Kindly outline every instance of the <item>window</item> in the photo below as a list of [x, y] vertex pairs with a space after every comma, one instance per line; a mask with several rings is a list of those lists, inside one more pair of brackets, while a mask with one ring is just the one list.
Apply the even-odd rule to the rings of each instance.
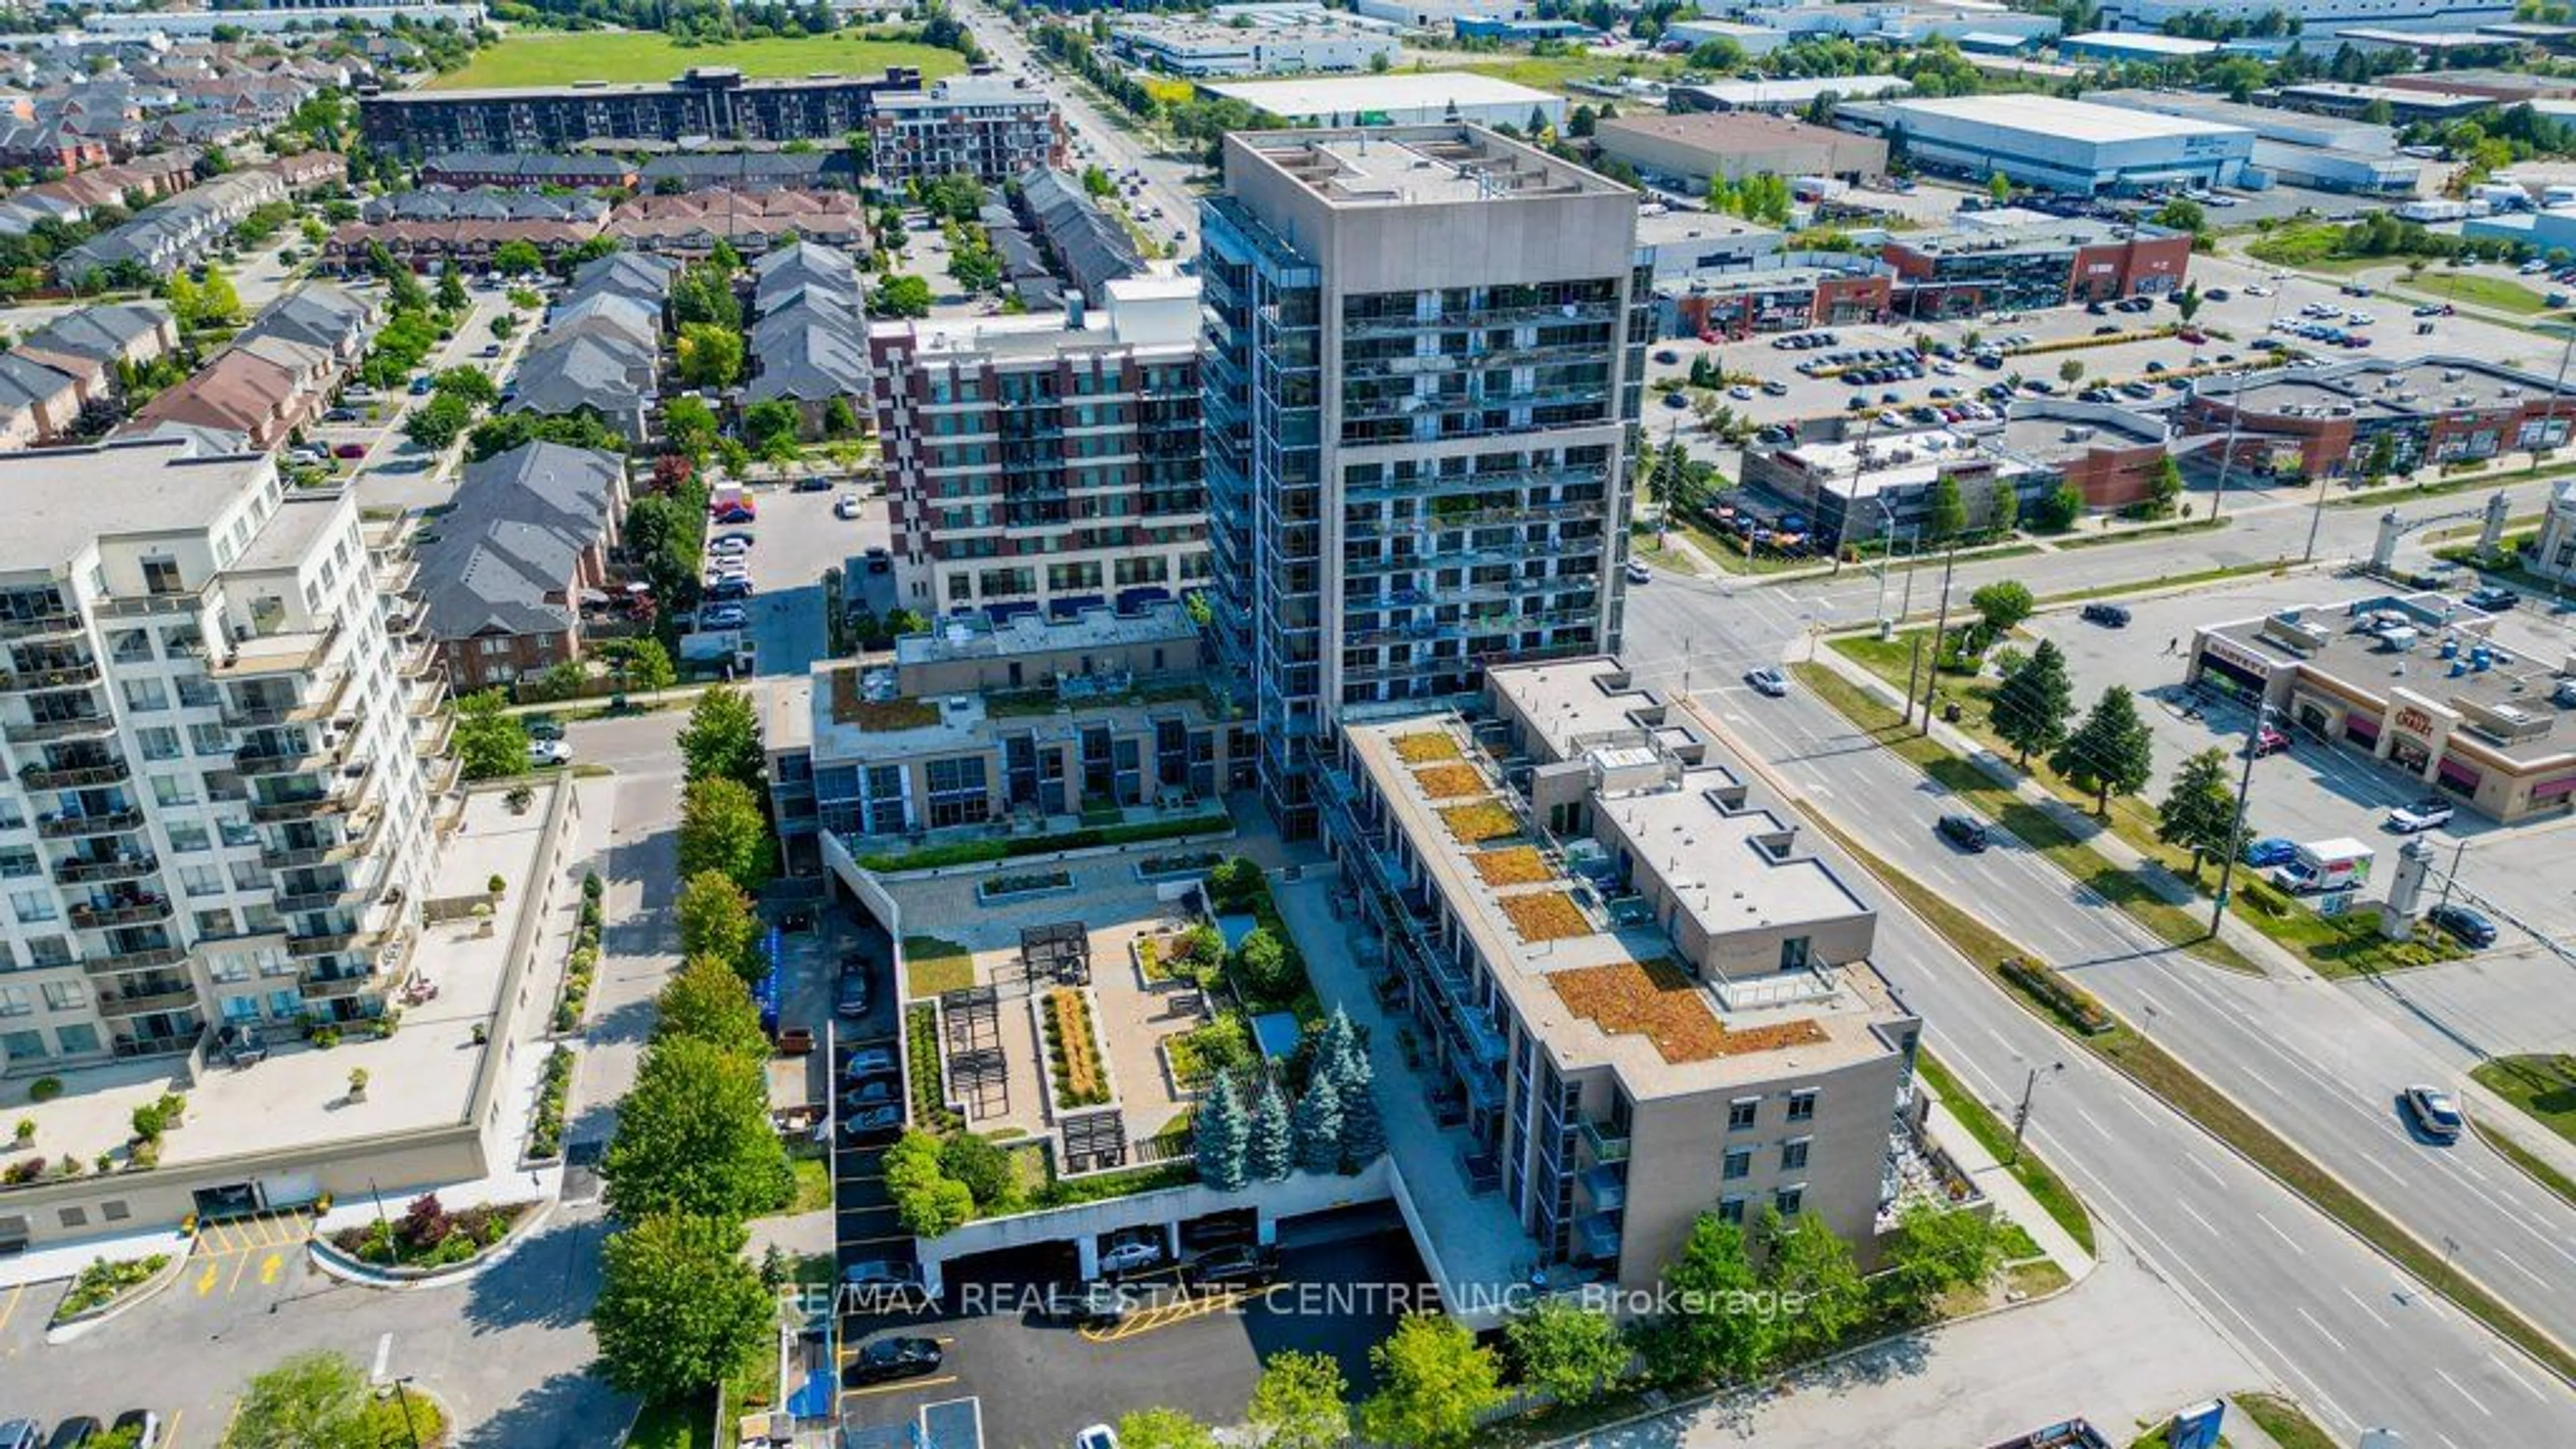
[[1722, 1222], [1739, 1225], [1743, 1223], [1745, 1216], [1745, 1198], [1740, 1195], [1728, 1195], [1721, 1198], [1718, 1208], [1718, 1216]]
[[217, 867], [205, 864], [191, 864], [181, 867], [180, 876], [184, 889], [192, 895], [221, 894], [226, 888], [224, 873]]
[[248, 958], [244, 954], [228, 952], [208, 953], [206, 959], [209, 976], [218, 983], [237, 983], [248, 979], [251, 970]]
[[1814, 1119], [1819, 1090], [1810, 1088], [1793, 1091], [1789, 1096], [1787, 1119], [1792, 1122], [1806, 1122]]
[[173, 852], [184, 853], [204, 852], [212, 847], [206, 827], [201, 823], [190, 821], [174, 821], [164, 823]]
[[218, 723], [200, 723], [190, 726], [191, 743], [194, 753], [200, 756], [228, 755], [233, 749], [229, 729]]
[[173, 775], [153, 775], [151, 779], [151, 787], [156, 805], [167, 808], [196, 803], [197, 797], [196, 784], [192, 777]]
[[176, 730], [161, 726], [149, 726], [137, 730], [139, 749], [144, 760], [163, 761], [179, 758], [182, 749], [180, 738]]
[[0, 1054], [11, 1062], [39, 1060], [47, 1056], [42, 1033], [30, 1030], [0, 1033]]
[[1757, 1118], [1760, 1098], [1740, 1098], [1732, 1100], [1729, 1106], [1728, 1127], [1730, 1131], [1748, 1130], [1754, 1126]]
[[193, 918], [196, 934], [201, 938], [220, 938], [237, 934], [235, 927], [235, 913], [229, 909], [220, 909], [194, 911]]
[[47, 982], [41, 989], [47, 1009], [54, 1011], [68, 1011], [78, 1009], [87, 1004], [87, 989], [82, 981]]
[[1723, 1159], [1722, 1178], [1729, 1181], [1740, 1180], [1749, 1176], [1753, 1150], [1749, 1148], [1733, 1148], [1726, 1151]]
[[55, 1031], [62, 1052], [68, 1056], [94, 1055], [103, 1050], [97, 1027], [86, 1022], [61, 1025]]
[[[33, 1008], [32, 999], [26, 988], [17, 986], [0, 986], [0, 1016], [14, 1017], [32, 1014]], [[40, 1049], [35, 1055], [43, 1055]]]
[[14, 916], [21, 924], [55, 920], [59, 914], [52, 891], [12, 892], [9, 898]]
[[147, 558], [141, 561], [147, 591], [157, 594], [177, 593], [183, 589], [176, 560], [167, 558]]
[[1781, 972], [1787, 973], [1808, 970], [1811, 958], [1811, 938], [1802, 936], [1786, 939], [1781, 943], [1779, 963]]
[[1783, 1219], [1796, 1217], [1802, 1209], [1804, 1184], [1796, 1184], [1779, 1189], [1775, 1194], [1774, 1204], [1776, 1210]]
[[41, 859], [32, 847], [12, 846], [0, 849], [0, 877], [17, 878], [36, 876], [41, 870]]
[[68, 1229], [84, 1227], [88, 1220], [86, 1210], [79, 1206], [66, 1206], [58, 1209], [58, 1216], [61, 1227]]
[[124, 1200], [112, 1200], [100, 1204], [100, 1215], [103, 1222], [119, 1222], [128, 1220], [131, 1215], [129, 1205]]
[[169, 708], [167, 691], [162, 682], [156, 679], [146, 678], [126, 681], [122, 687], [128, 709], [136, 711], [159, 711]]
[[1802, 1170], [1807, 1166], [1812, 1138], [1798, 1138], [1782, 1143], [1780, 1168], [1783, 1172]]
[[292, 988], [270, 992], [268, 999], [268, 1012], [273, 1020], [284, 1022], [298, 1020], [303, 1016], [303, 1004], [300, 992]]

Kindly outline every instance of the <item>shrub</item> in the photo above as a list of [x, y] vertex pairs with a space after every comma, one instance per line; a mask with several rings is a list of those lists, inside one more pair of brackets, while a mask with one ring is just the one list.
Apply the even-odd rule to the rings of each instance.
[[586, 903], [598, 903], [604, 895], [604, 881], [595, 871], [585, 872], [582, 887], [583, 896]]
[[499, 873], [494, 873], [487, 878], [487, 893], [494, 896], [505, 895], [507, 883], [505, 876]]
[[37, 1078], [29, 1085], [29, 1098], [31, 1102], [38, 1103], [48, 1102], [61, 1096], [65, 1088], [60, 1078], [50, 1075]]
[[968, 1187], [979, 1213], [1005, 1212], [1017, 1196], [1017, 1184], [1007, 1151], [986, 1137], [966, 1132], [942, 1142], [937, 1160], [944, 1174]]

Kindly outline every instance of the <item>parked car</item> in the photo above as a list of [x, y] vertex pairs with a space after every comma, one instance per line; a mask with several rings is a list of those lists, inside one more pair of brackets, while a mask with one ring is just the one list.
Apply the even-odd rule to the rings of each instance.
[[888, 1105], [846, 1115], [841, 1120], [842, 1130], [845, 1136], [853, 1140], [864, 1140], [897, 1135], [905, 1125], [901, 1105]]
[[1184, 1281], [1196, 1286], [1262, 1286], [1274, 1282], [1279, 1274], [1276, 1253], [1256, 1244], [1238, 1243], [1212, 1249], [1187, 1263], [1183, 1270]]
[[846, 1018], [865, 1017], [872, 1004], [872, 991], [868, 977], [860, 972], [841, 976], [835, 988], [834, 1009], [836, 1015]]
[[421, 374], [411, 379], [407, 389], [408, 393], [413, 396], [422, 396], [430, 393], [434, 386], [434, 380], [429, 374]]
[[893, 1072], [896, 1068], [896, 1059], [891, 1049], [882, 1047], [866, 1047], [853, 1052], [844, 1068], [847, 1079], [854, 1080]]
[[45, 1449], [82, 1449], [103, 1433], [104, 1429], [99, 1420], [90, 1416], [78, 1416], [59, 1422], [45, 1444]]
[[0, 1421], [0, 1449], [41, 1449], [42, 1436], [40, 1426], [33, 1421], [22, 1419]]
[[2520, 595], [2512, 590], [2496, 586], [2485, 586], [2463, 595], [2463, 601], [2472, 607], [2491, 613], [2500, 612], [2515, 607], [2520, 601]]
[[831, 480], [823, 475], [815, 474], [799, 475], [791, 485], [791, 492], [819, 492], [828, 491], [831, 486]]
[[740, 534], [721, 535], [710, 542], [707, 551], [710, 556], [721, 558], [738, 557], [749, 553], [753, 545], [751, 538]]
[[573, 754], [570, 744], [560, 739], [546, 740], [533, 738], [528, 741], [527, 757], [530, 768], [543, 768], [563, 766], [572, 764]]
[[746, 575], [730, 575], [718, 579], [704, 590], [707, 599], [718, 601], [734, 601], [751, 597], [754, 591], [752, 584]]
[[863, 555], [866, 572], [873, 574], [881, 574], [890, 571], [892, 561], [890, 552], [886, 547], [878, 546], [866, 549]]
[[1645, 584], [1651, 582], [1653, 575], [1649, 566], [1632, 558], [1624, 565], [1623, 573], [1627, 581], [1632, 584]]
[[1130, 1238], [1112, 1244], [1098, 1255], [1097, 1268], [1103, 1275], [1136, 1272], [1152, 1268], [1164, 1262], [1164, 1249], [1160, 1243], [1146, 1238]]
[[2406, 1087], [2400, 1097], [2406, 1114], [2425, 1136], [2444, 1142], [2456, 1140], [2462, 1133], [2465, 1124], [2456, 1102], [2450, 1094], [2432, 1086], [2419, 1084]]
[[910, 1289], [919, 1287], [921, 1280], [917, 1265], [910, 1262], [887, 1259], [870, 1259], [853, 1262], [843, 1271], [840, 1281], [844, 1287], [868, 1289]]
[[1072, 1449], [1119, 1449], [1119, 1441], [1113, 1427], [1104, 1423], [1089, 1425], [1078, 1432], [1073, 1441]]
[[2080, 617], [2083, 621], [2111, 628], [2125, 628], [2132, 618], [2130, 608], [2117, 604], [2096, 602], [2084, 605], [2080, 612]]
[[540, 741], [556, 741], [564, 738], [564, 728], [561, 721], [549, 714], [530, 714], [522, 717], [522, 728], [529, 739]]
[[889, 1105], [897, 1099], [901, 1085], [898, 1079], [886, 1076], [866, 1078], [845, 1093], [842, 1100], [845, 1113], [855, 1113]]
[[345, 406], [336, 406], [325, 410], [321, 420], [325, 423], [355, 423], [361, 421], [363, 416], [357, 409]]
[[348, 460], [362, 459], [367, 451], [364, 445], [353, 442], [338, 444], [332, 451], [335, 457]]
[[707, 609], [699, 616], [699, 627], [703, 630], [739, 629], [747, 623], [747, 613], [739, 604], [718, 604]]
[[1936, 822], [1935, 832], [1966, 853], [1983, 853], [1990, 844], [1989, 832], [1984, 823], [1965, 815], [1953, 813], [1940, 816]]
[[2284, 864], [2296, 858], [2296, 842], [2284, 837], [2265, 837], [2250, 841], [2242, 848], [2241, 857], [2243, 864], [2260, 869]]
[[860, 1386], [929, 1375], [939, 1371], [944, 1361], [943, 1350], [937, 1341], [926, 1337], [904, 1336], [876, 1340], [863, 1347], [846, 1362], [842, 1375], [844, 1386]]
[[1069, 1324], [1078, 1328], [1097, 1328], [1113, 1326], [1125, 1320], [1134, 1308], [1125, 1292], [1115, 1285], [1103, 1282], [1079, 1286], [1054, 1285], [1049, 1288], [1040, 1310], [1042, 1317], [1050, 1321]]
[[841, 494], [834, 504], [834, 513], [837, 518], [844, 520], [853, 520], [859, 517], [861, 510], [861, 500], [857, 494]]
[[2498, 931], [2493, 922], [2482, 913], [2464, 905], [2444, 903], [2435, 905], [2426, 915], [2427, 922], [2466, 945], [2480, 949], [2493, 946], [2498, 938]]
[[2430, 797], [2411, 804], [2391, 810], [2384, 827], [2393, 833], [2414, 834], [2446, 825], [2453, 819], [2455, 807], [2448, 800], [2438, 797]]
[[130, 1434], [132, 1449], [157, 1449], [162, 1442], [164, 1430], [163, 1424], [155, 1412], [144, 1409], [131, 1409], [117, 1416], [110, 1427], [111, 1434]]
[[728, 503], [712, 512], [712, 521], [722, 525], [747, 524], [756, 521], [756, 512], [753, 506], [746, 502]]
[[1759, 693], [1767, 697], [1780, 698], [1788, 694], [1788, 683], [1784, 675], [1776, 668], [1764, 667], [1747, 672], [1743, 677], [1745, 683]]

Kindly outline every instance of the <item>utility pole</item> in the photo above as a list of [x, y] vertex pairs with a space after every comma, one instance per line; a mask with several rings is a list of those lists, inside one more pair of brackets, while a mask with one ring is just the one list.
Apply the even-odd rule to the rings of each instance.
[[1932, 643], [1933, 656], [1924, 688], [1924, 715], [1921, 726], [1921, 735], [1928, 736], [1932, 722], [1934, 697], [1937, 692], [1938, 662], [1945, 634], [1957, 545], [1955, 536], [1949, 543], [1945, 556], [1941, 596]]
[[1883, 516], [1883, 538], [1881, 558], [1879, 562], [1877, 599], [1874, 612], [1883, 639], [1890, 632], [1892, 625], [1885, 608], [1893, 550], [1894, 512], [1883, 497], [1878, 500]]
[[2242, 842], [2250, 796], [2251, 773], [2256, 756], [2256, 742], [2274, 714], [2269, 706], [2258, 706], [2255, 721], [2243, 750], [2243, 762], [2233, 817], [2222, 861], [2222, 875], [2214, 898], [2209, 934], [2213, 938], [2217, 935], [2229, 900], [2232, 875], [2242, 851]]
[[2462, 837], [2456, 844], [2453, 862], [2443, 881], [2441, 894], [2437, 907], [2448, 904], [2454, 884], [2461, 867], [2468, 841], [2467, 837]]
[[[2228, 478], [2231, 470], [2241, 422], [2243, 384], [2241, 380], [2229, 392], [2229, 415], [2227, 432], [2223, 443], [2220, 469], [2214, 492], [2210, 518], [2213, 523], [2221, 517]], [[2276, 275], [2272, 284], [2273, 298], [2265, 326], [2264, 336], [2270, 336], [2285, 294]], [[2322, 501], [2325, 485], [2321, 479], [2318, 484]]]
[[1909, 667], [1908, 682], [1904, 698], [1903, 724], [1908, 725], [1912, 723], [1915, 704], [1915, 689], [1918, 679], [1922, 639], [1920, 634], [1909, 636]]
[[[2036, 1084], [2039, 1078], [2038, 1068], [2034, 1065], [2027, 1071], [2024, 1091], [2014, 1114], [2012, 1150], [2007, 1165], [2015, 1165], [2019, 1162], [2026, 1128], [2031, 1115]], [[2051, 1071], [2052, 1075], [2063, 1070], [2063, 1061], [2052, 1064]]]

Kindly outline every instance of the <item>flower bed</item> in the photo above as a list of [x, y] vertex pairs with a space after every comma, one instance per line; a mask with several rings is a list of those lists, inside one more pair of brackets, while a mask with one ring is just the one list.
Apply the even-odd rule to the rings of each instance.
[[2013, 956], [1999, 963], [2000, 972], [2079, 1032], [2092, 1035], [2109, 1031], [2117, 1024], [2100, 1003], [2084, 991], [2070, 984], [2052, 967]]
[[122, 1297], [145, 1286], [170, 1263], [168, 1254], [155, 1254], [144, 1258], [127, 1260], [95, 1260], [83, 1268], [54, 1312], [53, 1321], [57, 1324], [103, 1311]]
[[1594, 934], [1593, 927], [1567, 893], [1562, 891], [1545, 891], [1520, 894], [1500, 901], [1502, 910], [1524, 941], [1534, 944]]
[[944, 1134], [958, 1130], [964, 1125], [943, 1099], [937, 1007], [933, 1001], [923, 1000], [906, 1005], [907, 1070], [914, 1123], [924, 1130]]
[[380, 1268], [426, 1270], [456, 1266], [470, 1261], [501, 1241], [520, 1220], [535, 1209], [533, 1203], [481, 1204], [448, 1212], [433, 1193], [413, 1200], [399, 1219], [384, 1219], [340, 1230], [331, 1236], [331, 1245], [361, 1262]]
[[1454, 798], [1481, 793], [1487, 789], [1483, 776], [1474, 767], [1461, 763], [1429, 765], [1412, 771], [1425, 798], [1434, 800]]
[[1163, 855], [1148, 856], [1136, 863], [1134, 872], [1140, 880], [1155, 880], [1203, 874], [1225, 858], [1220, 851], [1194, 851]]
[[1680, 1063], [1823, 1042], [1826, 1034], [1813, 1021], [1800, 1019], [1742, 1031], [1728, 1031], [1705, 1002], [1696, 983], [1673, 961], [1666, 959], [1651, 963], [1623, 962], [1549, 973], [1548, 982], [1572, 1011], [1612, 1034], [1646, 1034], [1667, 1062]]
[[1497, 801], [1490, 799], [1439, 810], [1440, 817], [1455, 839], [1463, 845], [1472, 846], [1486, 841], [1511, 837], [1519, 834], [1519, 822], [1510, 810]]
[[567, 960], [561, 993], [552, 1020], [552, 1028], [558, 1035], [573, 1032], [579, 1027], [593, 983], [601, 949], [603, 914], [601, 892], [592, 888], [598, 878], [593, 872], [586, 874], [576, 942]]
[[1557, 878], [1554, 870], [1534, 846], [1514, 846], [1479, 853], [1471, 857], [1471, 863], [1485, 884], [1496, 887], [1543, 883]]
[[1054, 870], [990, 878], [978, 885], [978, 898], [988, 902], [1022, 896], [1035, 895], [1071, 890], [1072, 882], [1069, 871]]
[[1079, 989], [1055, 988], [1044, 1001], [1044, 1029], [1056, 1106], [1061, 1110], [1104, 1104], [1111, 1100], [1106, 1066], [1093, 1023], [1089, 1002]]
[[533, 1118], [526, 1154], [529, 1161], [549, 1161], [561, 1155], [570, 1077], [575, 1055], [570, 1048], [557, 1044], [550, 1053], [544, 1067], [539, 1096]]
[[1392, 743], [1399, 758], [1408, 763], [1427, 763], [1462, 759], [1463, 755], [1454, 739], [1444, 731], [1426, 730], [1406, 734], [1395, 738]]
[[1254, 1062], [1256, 1055], [1246, 1022], [1239, 1014], [1229, 1013], [1206, 1025], [1165, 1038], [1160, 1044], [1176, 1087], [1191, 1094], [1204, 1089], [1219, 1071], [1238, 1071]]

